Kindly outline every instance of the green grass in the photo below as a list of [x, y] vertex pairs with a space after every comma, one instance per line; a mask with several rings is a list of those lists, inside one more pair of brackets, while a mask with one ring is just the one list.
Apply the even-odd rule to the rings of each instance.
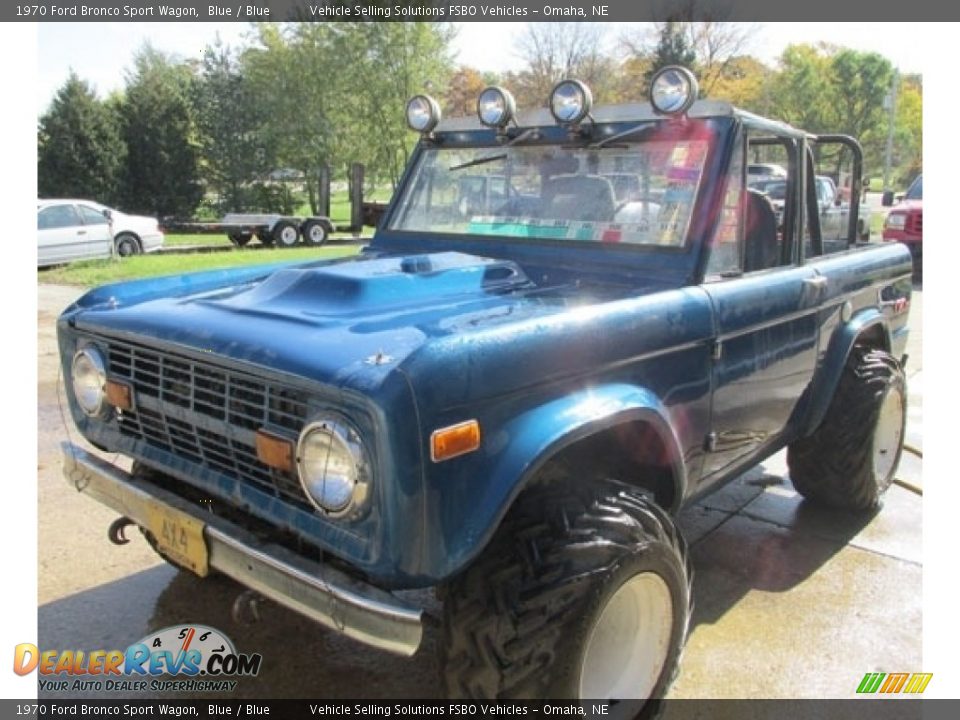
[[144, 255], [115, 260], [100, 260], [76, 262], [69, 265], [38, 271], [38, 282], [85, 286], [93, 286], [125, 280], [179, 274], [195, 271], [288, 261], [327, 259], [353, 255], [359, 251], [359, 247], [351, 245], [316, 248], [276, 249], [266, 250], [237, 250], [229, 252], [197, 253], [173, 255]]

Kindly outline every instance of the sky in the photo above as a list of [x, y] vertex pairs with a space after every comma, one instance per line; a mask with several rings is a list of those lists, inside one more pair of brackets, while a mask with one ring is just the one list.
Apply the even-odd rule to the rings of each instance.
[[[123, 87], [125, 74], [137, 49], [148, 40], [158, 49], [188, 58], [199, 56], [201, 49], [219, 37], [227, 44], [240, 44], [250, 29], [246, 23], [44, 23], [38, 25], [36, 101], [37, 115], [42, 114], [71, 69], [94, 86], [102, 97]], [[939, 43], [922, 41], [927, 34], [934, 35], [943, 25], [920, 24], [906, 32], [903, 23], [755, 23], [756, 32], [748, 51], [771, 65], [787, 45], [793, 43], [822, 41], [858, 49], [879, 52], [888, 58], [903, 72], [922, 72]], [[459, 23], [454, 48], [458, 62], [481, 70], [502, 71], [521, 68], [522, 63], [514, 49], [526, 23]], [[622, 34], [642, 33], [646, 25], [639, 23], [609, 23], [606, 36], [613, 45]]]

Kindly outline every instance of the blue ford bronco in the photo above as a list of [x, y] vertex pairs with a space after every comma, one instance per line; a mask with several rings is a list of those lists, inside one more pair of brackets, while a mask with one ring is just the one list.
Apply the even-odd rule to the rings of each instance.
[[[557, 84], [545, 109], [519, 115], [507, 90], [487, 87], [478, 100], [478, 118], [441, 121], [436, 101], [419, 95], [407, 105], [408, 124], [422, 136], [370, 246], [353, 258], [208, 272], [110, 285], [91, 290], [59, 317], [59, 343], [72, 418], [90, 444], [135, 460], [129, 473], [74, 445], [64, 445], [65, 476], [77, 489], [120, 513], [111, 535], [134, 523], [165, 560], [202, 576], [216, 572], [363, 643], [406, 655], [417, 651], [428, 616], [402, 590], [434, 587], [443, 605], [440, 647], [444, 691], [467, 697], [660, 698], [676, 674], [691, 612], [691, 568], [675, 518], [680, 509], [785, 447], [794, 487], [809, 501], [859, 511], [875, 507], [892, 480], [903, 444], [906, 401], [903, 367], [911, 289], [911, 255], [902, 245], [859, 242], [855, 202], [844, 230], [831, 238], [821, 227], [815, 161], [833, 148], [850, 160], [859, 197], [861, 149], [849, 136], [816, 136], [697, 96], [696, 80], [686, 69], [669, 67], [655, 77], [646, 103], [593, 108], [589, 88], [574, 79]], [[789, 171], [783, 213], [778, 219], [767, 197], [747, 187], [746, 165], [772, 156]]]

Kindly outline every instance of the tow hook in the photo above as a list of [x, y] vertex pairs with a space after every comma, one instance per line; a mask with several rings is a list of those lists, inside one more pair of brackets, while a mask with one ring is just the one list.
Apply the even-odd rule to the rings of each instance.
[[238, 595], [232, 606], [231, 614], [234, 621], [239, 624], [244, 625], [250, 625], [260, 621], [259, 605], [265, 599], [255, 591], [251, 589], [247, 589]]
[[126, 517], [120, 517], [111, 524], [108, 529], [108, 537], [111, 542], [116, 545], [123, 545], [129, 543], [130, 539], [125, 536], [125, 527], [135, 525], [133, 521]]

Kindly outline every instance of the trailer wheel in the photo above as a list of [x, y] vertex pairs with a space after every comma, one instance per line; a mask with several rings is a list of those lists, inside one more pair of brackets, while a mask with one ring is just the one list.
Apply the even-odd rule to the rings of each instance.
[[288, 221], [279, 221], [274, 226], [272, 232], [273, 238], [277, 245], [287, 248], [295, 246], [299, 240], [299, 233], [297, 227]]
[[323, 223], [317, 220], [309, 220], [303, 224], [302, 232], [303, 238], [308, 245], [315, 246], [322, 246], [326, 241], [328, 237], [328, 233], [327, 229]]
[[248, 234], [240, 233], [229, 234], [228, 236], [232, 244], [237, 247], [243, 247], [247, 245], [250, 241], [252, 239], [252, 235]]

